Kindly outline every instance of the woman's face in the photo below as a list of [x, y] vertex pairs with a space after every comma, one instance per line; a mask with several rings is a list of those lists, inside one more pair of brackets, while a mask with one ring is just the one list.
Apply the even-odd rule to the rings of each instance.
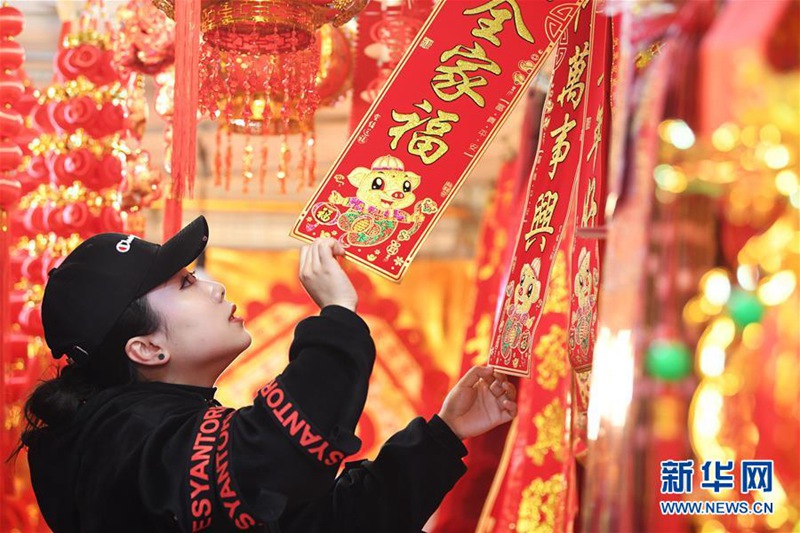
[[150, 291], [146, 296], [153, 310], [159, 315], [162, 324], [159, 331], [164, 350], [168, 353], [171, 371], [190, 378], [216, 371], [219, 375], [251, 342], [251, 336], [244, 327], [243, 319], [235, 316], [235, 305], [225, 300], [225, 287], [217, 282], [198, 280], [189, 270], [183, 269], [163, 284]]

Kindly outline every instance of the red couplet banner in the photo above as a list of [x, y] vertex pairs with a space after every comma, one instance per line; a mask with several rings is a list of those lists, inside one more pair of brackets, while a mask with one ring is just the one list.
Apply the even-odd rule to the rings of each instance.
[[[557, 47], [555, 69], [543, 116], [539, 149], [532, 173], [526, 209], [516, 246], [501, 313], [495, 329], [489, 356], [489, 364], [506, 373], [527, 376], [531, 375], [531, 350], [547, 297], [547, 288], [555, 255], [560, 243], [565, 225], [573, 222], [566, 217], [575, 192], [578, 188], [584, 153], [583, 147], [587, 146], [587, 164], [593, 165], [592, 158], [600, 148], [597, 144], [601, 130], [595, 127], [602, 120], [597, 102], [604, 91], [597, 92], [597, 75], [602, 76], [606, 55], [605, 20], [594, 1], [584, 0], [567, 31], [565, 40]], [[595, 304], [587, 298], [580, 308], [588, 314]], [[584, 201], [590, 180], [581, 181]]]
[[577, 184], [577, 207], [574, 218], [574, 226], [580, 230], [574, 233], [571, 248], [571, 266], [572, 286], [569, 319], [568, 358], [575, 375], [577, 415], [576, 426], [582, 433], [585, 429], [593, 355], [597, 328], [597, 308], [601, 261], [596, 229], [603, 225], [606, 185], [608, 142], [608, 125], [612, 111], [610, 107], [610, 90], [612, 81], [611, 32], [611, 19], [600, 13], [595, 13], [592, 42], [593, 55], [587, 78], [586, 105], [586, 123], [581, 150], [581, 158]]
[[385, 86], [352, 135], [348, 143], [297, 220], [290, 234], [306, 242], [320, 236], [335, 237], [345, 248], [347, 257], [388, 279], [400, 281], [425, 240], [504, 121], [567, 28], [581, 4], [571, 0], [443, 0], [435, 8]]

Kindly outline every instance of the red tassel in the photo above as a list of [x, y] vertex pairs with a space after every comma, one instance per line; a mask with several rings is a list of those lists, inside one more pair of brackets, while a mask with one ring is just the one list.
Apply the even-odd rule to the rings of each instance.
[[175, 92], [172, 173], [172, 197], [180, 201], [186, 191], [192, 197], [196, 162], [196, 136], [199, 82], [199, 71], [200, 28], [201, 0], [180, 0], [174, 2], [176, 29]]

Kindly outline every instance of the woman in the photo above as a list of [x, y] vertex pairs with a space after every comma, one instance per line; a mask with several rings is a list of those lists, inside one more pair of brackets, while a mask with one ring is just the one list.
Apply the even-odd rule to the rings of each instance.
[[365, 402], [375, 350], [367, 325], [356, 315], [357, 293], [335, 258], [344, 252], [334, 240], [319, 240], [301, 250], [300, 281], [322, 312], [298, 323], [285, 370], [257, 393], [252, 405], [238, 410], [224, 407], [214, 400], [214, 384], [220, 374], [252, 341], [221, 284], [196, 279], [185, 267], [199, 256], [208, 239], [207, 221], [200, 216], [162, 246], [120, 234], [100, 234], [85, 241], [50, 273], [43, 300], [42, 313], [47, 343], [56, 359], [66, 355], [69, 361], [57, 378], [41, 383], [25, 405], [29, 425], [21, 440], [27, 446], [32, 482], [42, 514], [54, 532], [160, 531], [419, 531], [446, 493], [466, 470], [461, 458], [467, 453], [461, 441], [512, 419], [516, 412], [515, 390], [504, 377], [487, 368], [472, 368], [448, 395], [439, 414], [428, 421], [418, 418], [388, 440], [374, 462], [349, 463], [337, 478], [341, 460], [359, 450], [360, 442], [353, 432]]

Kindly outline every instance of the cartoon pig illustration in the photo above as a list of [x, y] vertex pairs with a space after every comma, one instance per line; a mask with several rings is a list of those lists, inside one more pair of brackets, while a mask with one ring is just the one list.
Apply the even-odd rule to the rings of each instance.
[[531, 308], [538, 301], [541, 294], [541, 282], [539, 278], [541, 266], [541, 258], [536, 258], [530, 263], [526, 263], [521, 269], [519, 282], [515, 288], [513, 280], [509, 283], [506, 292], [508, 299], [504, 309], [507, 316], [503, 331], [501, 343], [501, 352], [506, 362], [511, 354], [511, 350], [518, 348], [523, 351], [527, 350], [533, 320], [530, 315]]
[[574, 282], [574, 290], [579, 308], [572, 313], [570, 333], [568, 342], [570, 349], [574, 350], [576, 346], [579, 347], [582, 357], [587, 358], [590, 345], [593, 341], [593, 335], [596, 318], [594, 311], [596, 300], [596, 295], [599, 279], [599, 274], [596, 269], [591, 268], [591, 257], [588, 249], [583, 246], [579, 254], [578, 267]]
[[405, 170], [402, 160], [389, 155], [377, 158], [372, 164], [371, 168], [357, 167], [348, 174], [347, 179], [356, 188], [355, 197], [345, 197], [337, 191], [332, 192], [328, 199], [331, 204], [347, 207], [347, 210], [338, 217], [336, 223], [343, 233], [339, 240], [345, 246], [374, 246], [382, 243], [392, 237], [399, 224], [411, 224], [410, 228], [399, 231], [397, 238], [402, 241], [407, 240], [417, 231], [427, 215], [437, 212], [438, 207], [434, 201], [428, 198], [416, 203], [412, 213], [404, 210], [416, 202], [414, 191], [419, 186], [421, 178], [418, 174]]

